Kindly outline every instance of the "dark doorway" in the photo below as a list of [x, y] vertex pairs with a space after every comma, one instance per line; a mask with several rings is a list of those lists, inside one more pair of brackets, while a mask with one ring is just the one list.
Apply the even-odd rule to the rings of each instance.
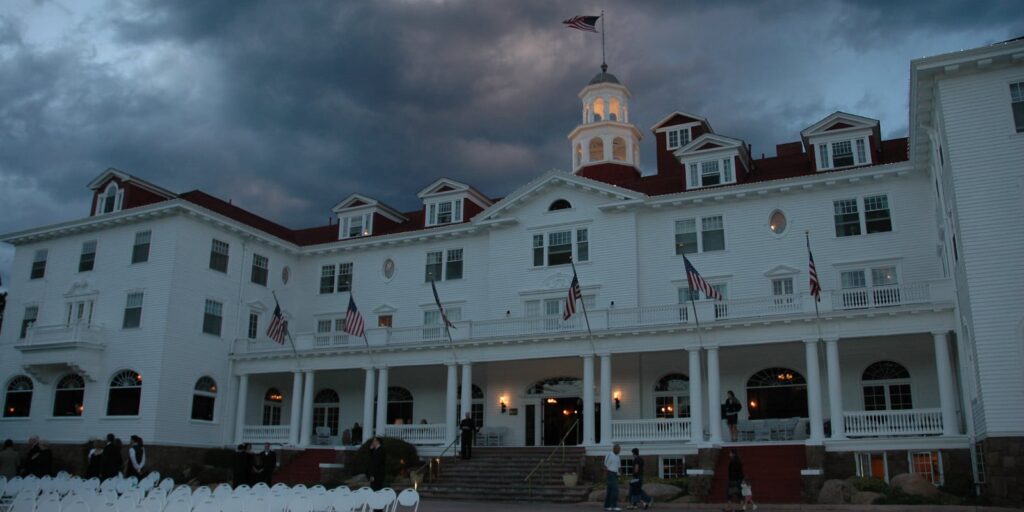
[[535, 425], [536, 405], [530, 404], [525, 406], [525, 442], [526, 446], [535, 446]]
[[755, 374], [747, 382], [747, 410], [750, 419], [761, 419], [807, 417], [808, 413], [807, 382], [802, 375], [792, 369], [776, 367], [763, 370]]
[[555, 398], [550, 397], [543, 400], [542, 433], [544, 445], [551, 446], [558, 445], [564, 437], [566, 445], [579, 445], [582, 437], [582, 401], [576, 397]]

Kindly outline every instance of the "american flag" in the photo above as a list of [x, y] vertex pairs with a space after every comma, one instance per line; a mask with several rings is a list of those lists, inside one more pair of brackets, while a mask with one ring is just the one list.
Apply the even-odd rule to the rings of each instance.
[[356, 306], [352, 297], [350, 297], [343, 330], [345, 332], [354, 336], [361, 337], [365, 334], [364, 328], [365, 326], [363, 318]]
[[592, 32], [597, 33], [596, 24], [600, 16], [574, 16], [574, 17], [563, 21], [563, 23], [569, 27], [583, 31]]
[[821, 287], [812, 253], [809, 244], [809, 235], [807, 235], [807, 245], [809, 260], [809, 282], [811, 295], [815, 297], [816, 301], [820, 302]]
[[455, 328], [455, 326], [448, 318], [439, 298], [435, 283], [434, 281], [431, 281], [432, 290], [439, 312], [444, 324], [448, 328]]
[[568, 320], [576, 311], [576, 304], [577, 300], [582, 300], [582, 294], [580, 285], [577, 277], [575, 273], [567, 294], [563, 316], [563, 320]]
[[699, 290], [704, 292], [706, 298], [713, 298], [717, 300], [723, 300], [722, 296], [712, 285], [702, 278], [684, 254], [684, 263], [688, 281], [689, 287], [691, 291]]
[[283, 344], [287, 331], [288, 322], [284, 318], [279, 304], [276, 304], [274, 312], [266, 334], [272, 340], [280, 344]]

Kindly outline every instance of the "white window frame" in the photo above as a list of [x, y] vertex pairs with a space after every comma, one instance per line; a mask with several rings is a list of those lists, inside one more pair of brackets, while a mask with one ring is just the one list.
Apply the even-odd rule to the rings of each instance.
[[[451, 199], [427, 203], [427, 226], [434, 226], [461, 223], [463, 220], [463, 203], [464, 199], [460, 197], [456, 199]], [[440, 210], [443, 204], [447, 204], [450, 212], [451, 220], [447, 222], [439, 222]]]
[[[123, 196], [124, 192], [123, 188], [117, 186], [116, 182], [111, 182], [98, 197], [96, 211], [96, 215], [115, 212], [121, 210], [123, 205]], [[106, 200], [112, 192], [114, 195], [114, 203], [111, 210], [106, 210]]]
[[664, 479], [670, 478], [665, 476], [664, 467], [665, 469], [665, 462], [669, 460], [677, 460], [681, 461], [682, 471], [680, 475], [676, 477], [670, 477], [673, 478], [686, 478], [686, 458], [682, 455], [661, 455], [658, 459], [658, 474], [659, 478]]
[[[544, 268], [554, 266], [560, 266], [565, 264], [549, 265], [550, 253], [550, 235], [557, 233], [569, 232], [569, 242], [571, 249], [571, 253], [572, 261], [577, 264], [591, 261], [592, 249], [590, 245], [589, 227], [562, 227], [560, 228], [531, 233], [530, 240], [531, 245], [529, 262], [532, 268]], [[539, 266], [535, 262], [535, 251], [540, 248], [543, 252], [543, 261]], [[586, 259], [580, 259], [580, 253], [579, 248], [581, 244], [586, 244]], [[536, 245], [537, 237], [541, 237], [541, 245]], [[580, 232], [585, 232], [585, 234], [581, 239]]]
[[[96, 258], [98, 248], [98, 244], [97, 240], [89, 240], [84, 242], [83, 242], [79, 260], [78, 269], [78, 273], [95, 271]], [[91, 266], [87, 269], [83, 270], [82, 265], [86, 261], [85, 256], [91, 253]], [[87, 252], [87, 248], [91, 245], [91, 252]]]
[[[1024, 78], [1015, 78], [1007, 82], [1008, 86], [1006, 90], [1008, 95], [1010, 110], [1010, 123], [1011, 133], [1016, 134], [1020, 134], [1024, 133], [1024, 130], [1019, 130], [1017, 126], [1017, 120], [1013, 111], [1014, 105], [1017, 103], [1024, 103]], [[1019, 99], [1015, 99], [1013, 90], [1015, 85], [1017, 86], [1018, 96]]]
[[[871, 464], [870, 464], [872, 456], [881, 454], [883, 461], [883, 481], [889, 483], [887, 452], [855, 452], [855, 473], [858, 477], [871, 478], [875, 476], [868, 473], [871, 468]], [[867, 466], [864, 465], [864, 458], [867, 458]]]
[[[814, 141], [814, 152], [818, 170], [842, 169], [873, 164], [869, 135], [865, 135], [836, 137]], [[853, 165], [834, 166], [836, 145], [848, 142], [851, 148], [851, 155], [853, 159]]]
[[[257, 285], [267, 287], [269, 280], [269, 257], [257, 253], [253, 253], [250, 275], [250, 282]], [[262, 283], [256, 280], [257, 270], [262, 270], [263, 277], [263, 281]]]
[[[342, 220], [341, 234], [340, 239], [354, 238], [364, 236], [371, 236], [373, 233], [373, 213], [369, 212], [363, 214], [346, 216]], [[355, 224], [358, 220], [360, 231], [355, 234], [350, 233]]]
[[770, 283], [773, 302], [774, 306], [788, 306], [794, 304], [796, 301], [795, 285], [793, 276], [772, 277]]
[[79, 324], [91, 325], [94, 305], [94, 299], [90, 298], [88, 299], [75, 299], [66, 303], [65, 316], [66, 318], [65, 325], [68, 326]]
[[[832, 200], [832, 234], [834, 238], [849, 238], [868, 235], [875, 235], [885, 233], [891, 233], [896, 231], [896, 226], [894, 220], [892, 198], [888, 192], [879, 192], [877, 193], [864, 194], [853, 197], [840, 197]], [[835, 208], [836, 202], [854, 200], [857, 211], [860, 233], [853, 235], [845, 235], [841, 236], [836, 233]], [[877, 231], [870, 233], [867, 232], [867, 207], [866, 198], [884, 197], [890, 228], [888, 231]]]
[[[693, 140], [692, 135], [691, 126], [683, 126], [681, 127], [670, 127], [665, 130], [666, 138], [666, 149], [671, 151], [682, 147], [688, 144]], [[672, 138], [674, 134], [676, 140], [676, 144], [672, 145]], [[685, 138], [685, 142], [681, 141]]]
[[[698, 160], [686, 161], [685, 167], [687, 190], [714, 187], [736, 183], [736, 171], [734, 164], [735, 155], [731, 154], [726, 157], [708, 158]], [[714, 162], [717, 166], [717, 173], [719, 178], [719, 182], [715, 184], [704, 185], [703, 180], [705, 164], [710, 164]]]
[[[123, 318], [122, 323], [122, 329], [138, 329], [142, 328], [144, 297], [144, 290], [133, 290], [128, 292], [127, 291]], [[125, 323], [127, 322], [129, 310], [133, 310], [134, 309], [138, 309], [138, 325], [126, 326]], [[133, 298], [137, 298], [137, 302], [133, 302]]]
[[[675, 255], [680, 256], [683, 254], [697, 254], [707, 252], [726, 251], [729, 245], [725, 243], [726, 229], [725, 214], [716, 214], [674, 219], [672, 226], [673, 226], [672, 238]], [[723, 236], [723, 248], [706, 251], [704, 247], [704, 227], [706, 219], [712, 219], [717, 217], [721, 219]], [[696, 234], [697, 246], [697, 250], [692, 252], [679, 252], [679, 247], [675, 237], [679, 234], [679, 222], [692, 221], [694, 226], [694, 233]]]
[[246, 327], [247, 335], [247, 339], [258, 339], [259, 335], [259, 328], [260, 312], [256, 310], [251, 310], [250, 309]]
[[[914, 451], [908, 450], [907, 455], [909, 472], [921, 476], [937, 487], [944, 485], [944, 474], [943, 459], [941, 450], [922, 450]], [[938, 474], [936, 476], [930, 469], [929, 473], [934, 478], [930, 478], [921, 473], [917, 472], [914, 463], [914, 455], [921, 455], [926, 454], [932, 460], [937, 459]]]

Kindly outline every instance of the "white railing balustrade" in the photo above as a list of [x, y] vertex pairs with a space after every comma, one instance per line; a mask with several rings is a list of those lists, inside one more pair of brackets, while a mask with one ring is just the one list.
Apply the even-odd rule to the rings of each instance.
[[246, 425], [243, 427], [242, 438], [243, 442], [258, 443], [267, 443], [284, 444], [289, 442], [290, 438], [290, 425], [284, 425], [268, 426], [260, 425]]
[[884, 437], [930, 435], [939, 435], [943, 433], [942, 416], [940, 409], [912, 409], [910, 410], [859, 411], [844, 413], [846, 436], [851, 437]]
[[836, 291], [833, 295], [833, 309], [852, 309], [893, 306], [907, 304], [913, 304], [930, 302], [931, 298], [929, 283], [879, 286], [867, 288], [845, 289]]
[[314, 347], [319, 348], [335, 346], [344, 346], [349, 345], [354, 338], [345, 333], [319, 333], [312, 336], [313, 344]]
[[418, 445], [445, 444], [446, 424], [423, 424], [401, 425], [386, 425], [384, 428], [384, 436], [401, 439], [411, 444]]
[[99, 346], [103, 346], [102, 328], [96, 325], [82, 322], [78, 323], [41, 326], [35, 325], [29, 328], [24, 339], [18, 341], [17, 344], [36, 346], [70, 343], [86, 343]]
[[690, 418], [662, 418], [660, 419], [639, 419], [613, 420], [611, 437], [614, 442], [685, 441], [691, 438]]
[[633, 308], [614, 308], [606, 310], [607, 328], [625, 328], [637, 326], [653, 326], [677, 324], [685, 324], [692, 315], [690, 304], [670, 304], [672, 305], [652, 306]]

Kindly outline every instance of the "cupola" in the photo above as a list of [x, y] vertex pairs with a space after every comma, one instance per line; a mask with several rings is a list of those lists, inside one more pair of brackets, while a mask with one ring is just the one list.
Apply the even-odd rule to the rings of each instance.
[[[571, 142], [573, 172], [577, 174], [599, 174], [607, 178], [609, 174], [639, 175], [639, 142], [642, 137], [640, 130], [629, 121], [629, 109], [630, 91], [612, 74], [607, 72], [607, 65], [602, 63], [602, 69], [578, 94], [581, 104], [581, 123], [568, 135]], [[600, 166], [585, 173], [584, 171], [589, 167]]]

